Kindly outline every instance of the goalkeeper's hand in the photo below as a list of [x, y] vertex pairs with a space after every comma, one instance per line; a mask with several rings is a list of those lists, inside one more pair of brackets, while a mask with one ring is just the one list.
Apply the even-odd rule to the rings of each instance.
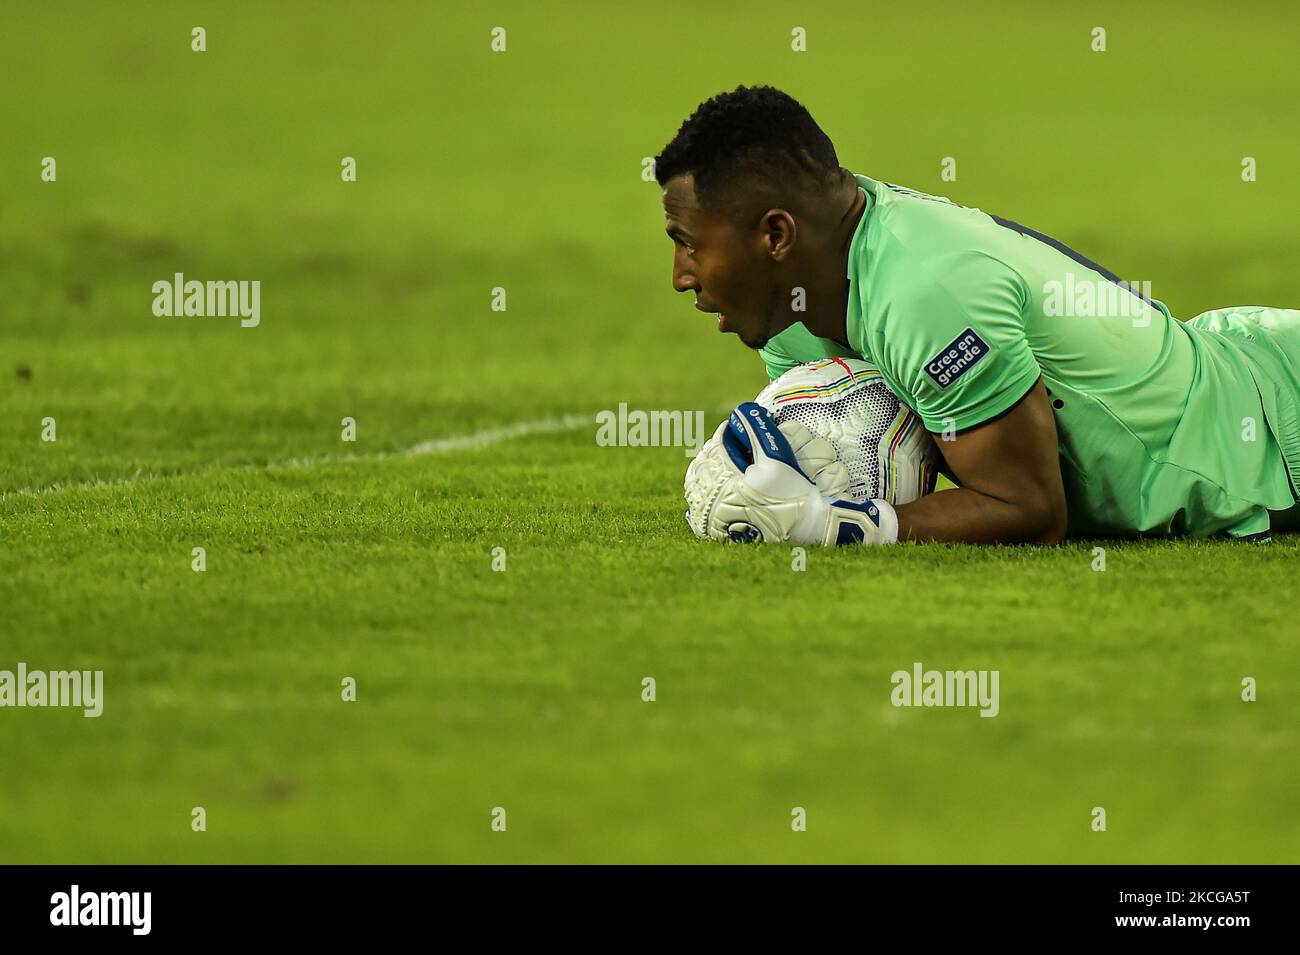
[[[824, 439], [814, 437], [805, 427], [790, 421], [778, 428], [764, 408], [748, 401], [737, 408], [691, 464], [686, 477], [686, 495], [691, 507], [686, 518], [697, 535], [719, 540], [785, 542], [826, 546], [851, 543], [885, 544], [897, 541], [897, 517], [891, 505], [880, 499], [861, 504], [827, 495], [841, 493], [847, 486], [847, 475]], [[810, 479], [801, 462], [813, 466], [816, 480]], [[791, 437], [800, 448], [800, 455], [792, 446]]]

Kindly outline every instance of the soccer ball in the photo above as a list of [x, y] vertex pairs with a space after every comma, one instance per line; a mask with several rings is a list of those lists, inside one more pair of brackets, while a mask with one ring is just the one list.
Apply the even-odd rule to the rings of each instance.
[[849, 474], [849, 487], [839, 496], [859, 503], [881, 498], [892, 504], [904, 504], [934, 490], [940, 458], [936, 445], [921, 421], [888, 387], [879, 371], [872, 364], [858, 359], [831, 358], [798, 365], [773, 382], [755, 398], [778, 422], [797, 421], [830, 443]]

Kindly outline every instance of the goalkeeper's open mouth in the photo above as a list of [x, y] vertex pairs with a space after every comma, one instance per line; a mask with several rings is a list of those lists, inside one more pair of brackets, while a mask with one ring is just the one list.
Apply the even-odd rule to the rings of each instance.
[[697, 301], [695, 304], [695, 308], [708, 314], [717, 314], [717, 327], [720, 332], [726, 332], [726, 315], [715, 309], [707, 308]]

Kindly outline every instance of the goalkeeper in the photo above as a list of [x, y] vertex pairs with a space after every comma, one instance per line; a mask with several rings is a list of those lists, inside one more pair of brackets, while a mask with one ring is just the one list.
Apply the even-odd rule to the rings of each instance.
[[770, 87], [738, 88], [702, 103], [655, 160], [669, 235], [674, 242], [673, 288], [695, 294], [697, 309], [718, 315], [717, 326], [760, 352], [772, 379], [803, 361], [857, 356], [876, 365], [893, 391], [918, 414], [936, 438], [955, 486], [895, 507], [881, 500], [864, 507], [824, 498], [779, 430], [744, 405], [710, 445], [698, 474], [731, 469], [711, 497], [708, 533], [716, 538], [885, 543], [898, 539], [1054, 543], [1068, 536], [1191, 535], [1261, 540], [1293, 520], [1300, 477], [1300, 311], [1257, 307], [1225, 308], [1178, 322], [1163, 303], [1139, 295], [1107, 270], [1045, 235], [996, 216], [849, 172], [840, 166], [833, 145], [800, 103]]

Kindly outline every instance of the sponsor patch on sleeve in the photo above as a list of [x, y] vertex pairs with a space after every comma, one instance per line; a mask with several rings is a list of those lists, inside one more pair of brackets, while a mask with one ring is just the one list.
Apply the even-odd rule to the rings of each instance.
[[940, 388], [947, 388], [990, 352], [989, 346], [971, 327], [967, 327], [948, 345], [926, 364], [925, 371]]

